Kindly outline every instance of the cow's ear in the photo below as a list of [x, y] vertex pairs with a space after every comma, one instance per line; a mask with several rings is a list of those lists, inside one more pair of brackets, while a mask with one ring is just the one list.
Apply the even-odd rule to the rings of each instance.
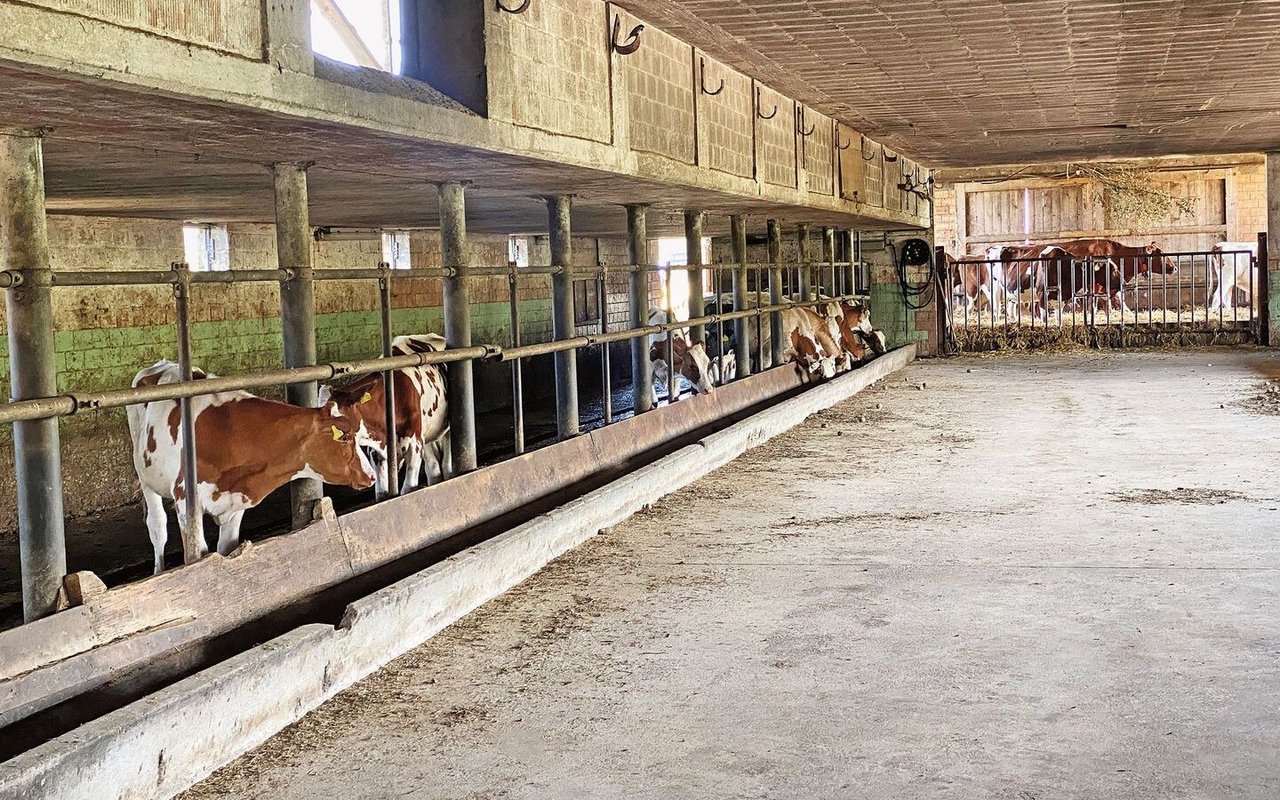
[[331, 428], [332, 436], [334, 441], [341, 441], [345, 438], [345, 433], [335, 425], [332, 425]]

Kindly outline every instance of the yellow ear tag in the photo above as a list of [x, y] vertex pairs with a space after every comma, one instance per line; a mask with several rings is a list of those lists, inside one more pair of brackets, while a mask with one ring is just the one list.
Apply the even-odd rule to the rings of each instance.
[[339, 429], [335, 426], [331, 426], [332, 433], [334, 441], [341, 441], [344, 437], [344, 433]]
[[367, 392], [362, 395], [359, 401], [360, 405], [369, 402], [372, 398], [371, 392]]

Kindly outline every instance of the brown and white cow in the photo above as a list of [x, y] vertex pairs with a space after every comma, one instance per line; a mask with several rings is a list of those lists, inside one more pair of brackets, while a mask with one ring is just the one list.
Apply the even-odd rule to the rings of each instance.
[[[347, 420], [333, 417], [331, 408], [304, 408], [256, 397], [244, 391], [229, 391], [191, 398], [196, 446], [198, 501], [202, 512], [213, 517], [219, 525], [218, 552], [225, 555], [236, 549], [243, 512], [258, 505], [274, 490], [296, 478], [316, 478], [333, 484], [364, 488], [374, 483], [374, 470], [357, 444], [353, 426]], [[127, 406], [127, 414], [133, 447], [133, 457], [146, 509], [146, 520], [153, 548], [155, 573], [162, 571], [168, 524], [163, 499], [174, 499], [180, 527], [185, 519], [179, 403], [171, 399]], [[161, 361], [136, 373], [133, 387], [173, 383], [181, 380], [179, 366], [171, 361]], [[197, 370], [192, 373], [201, 380], [207, 375]], [[208, 552], [202, 542], [200, 556]]]
[[[686, 378], [694, 386], [695, 391], [708, 394], [714, 392], [714, 383], [717, 373], [707, 353], [705, 342], [690, 338], [687, 327], [673, 331], [670, 340], [671, 347], [668, 353], [668, 338], [666, 334], [649, 334], [650, 358], [654, 365], [654, 380], [670, 387], [672, 379], [670, 367], [667, 362], [668, 355], [674, 361], [675, 371]], [[659, 308], [650, 310], [648, 320], [650, 325], [666, 325], [670, 315], [664, 310]]]
[[1207, 307], [1211, 309], [1232, 309], [1236, 307], [1236, 293], [1241, 293], [1249, 307], [1256, 310], [1258, 305], [1258, 293], [1257, 241], [1220, 242], [1213, 247], [1209, 258], [1211, 274], [1214, 279], [1214, 287], [1209, 296]]
[[1124, 286], [1134, 281], [1139, 275], [1176, 273], [1177, 265], [1173, 260], [1165, 256], [1160, 248], [1153, 242], [1144, 246], [1130, 246], [1108, 239], [1090, 238], [1055, 243], [1051, 246], [1060, 248], [1077, 260], [1092, 258], [1096, 259], [1108, 259], [1113, 262], [1116, 272], [1112, 275], [1109, 270], [1103, 272], [1103, 277], [1114, 280], [1117, 275], [1120, 283], [1101, 281], [1102, 293], [1110, 295], [1110, 307], [1116, 307], [1122, 313], [1129, 311], [1124, 298]]
[[[451, 471], [446, 373], [443, 365], [429, 364], [397, 370], [394, 374], [395, 410], [398, 464], [404, 467], [403, 492], [415, 488], [425, 482], [429, 485], [448, 477]], [[384, 381], [381, 374], [371, 374], [345, 386], [328, 388], [322, 395], [322, 401], [332, 399], [335, 411], [356, 426], [357, 438], [368, 451], [377, 475], [375, 490], [379, 497], [385, 496], [389, 487]], [[438, 352], [446, 349], [445, 339], [437, 334], [398, 336], [391, 341], [392, 355]]]

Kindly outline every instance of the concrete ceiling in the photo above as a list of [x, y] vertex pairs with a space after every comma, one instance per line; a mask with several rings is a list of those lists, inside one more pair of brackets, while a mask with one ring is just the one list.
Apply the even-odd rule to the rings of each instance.
[[777, 88], [932, 166], [964, 166], [1053, 160], [1263, 151], [1280, 147], [1280, 3], [1260, 0], [780, 0], [621, 0], [620, 5], [741, 69], [765, 77]]

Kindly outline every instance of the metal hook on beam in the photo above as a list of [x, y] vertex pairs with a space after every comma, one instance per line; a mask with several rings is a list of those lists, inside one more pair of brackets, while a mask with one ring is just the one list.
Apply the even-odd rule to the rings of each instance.
[[867, 152], [865, 146], [867, 140], [865, 135], [861, 135], [860, 150], [861, 155], [864, 161], [870, 162], [876, 160], [876, 156], [874, 152], [871, 156], [867, 156]]
[[703, 93], [709, 96], [714, 96], [722, 93], [725, 87], [725, 81], [722, 75], [720, 79], [718, 87], [714, 90], [708, 90], [706, 86], [706, 62], [704, 57], [699, 56], [700, 82], [700, 88]]
[[761, 97], [761, 88], [758, 84], [755, 88], [756, 100], [756, 113], [759, 118], [763, 120], [769, 120], [775, 118], [778, 112], [778, 105], [775, 103], [771, 112], [767, 115], [762, 114], [760, 110], [762, 106]]
[[517, 15], [525, 13], [531, 5], [532, 0], [525, 0], [518, 6], [514, 8], [510, 8], [503, 4], [503, 0], [495, 0], [496, 9], [510, 14]]
[[889, 151], [882, 146], [882, 151], [884, 154], [884, 159], [886, 163], [893, 163], [898, 161], [900, 155], [896, 154], [890, 155]]
[[638, 24], [629, 32], [626, 41], [619, 42], [622, 24], [621, 14], [615, 14], [613, 23], [611, 41], [611, 46], [614, 52], [624, 56], [629, 55], [637, 51], [640, 46], [640, 35], [646, 26], [642, 23]]
[[836, 141], [835, 146], [837, 150], [842, 151], [847, 150], [851, 147], [852, 143], [851, 141], [846, 143], [842, 145], [840, 143], [840, 134], [838, 129], [836, 135]]
[[810, 125], [807, 131], [804, 129], [805, 113], [805, 109], [802, 105], [797, 108], [797, 131], [801, 136], [806, 137], [811, 136], [816, 130], [816, 123]]

